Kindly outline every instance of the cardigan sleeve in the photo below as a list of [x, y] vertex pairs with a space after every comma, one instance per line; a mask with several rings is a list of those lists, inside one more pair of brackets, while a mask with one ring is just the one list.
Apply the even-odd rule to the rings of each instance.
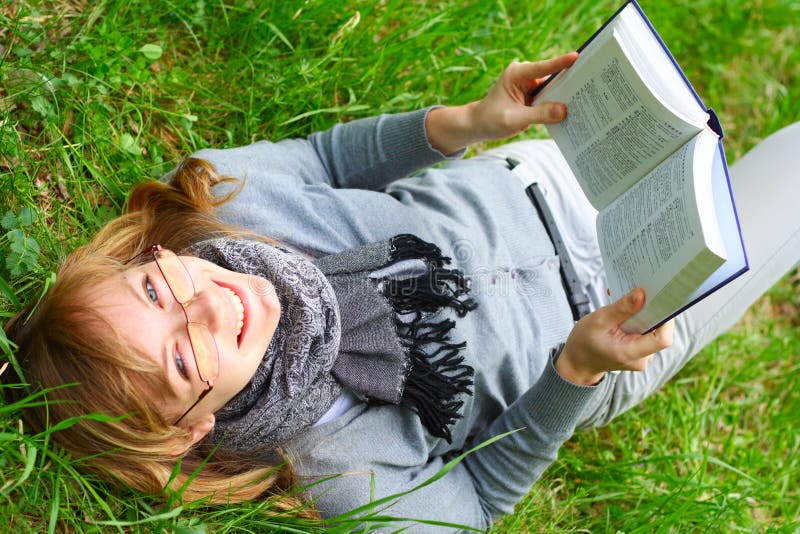
[[[391, 182], [442, 161], [446, 157], [430, 145], [425, 128], [425, 118], [432, 108], [419, 111], [390, 115], [383, 115], [335, 125], [332, 129], [310, 135], [309, 139], [325, 169], [333, 187], [379, 190]], [[459, 151], [450, 157], [459, 158], [465, 151]]]
[[[581, 412], [593, 400], [598, 388], [574, 385], [561, 378], [551, 363], [534, 386], [513, 403], [466, 447], [476, 446], [492, 437], [511, 431], [517, 431], [468, 455], [441, 479], [379, 507], [385, 515], [410, 519], [425, 519], [448, 522], [486, 529], [502, 515], [513, 512], [514, 507], [557, 456], [558, 449], [572, 434]], [[295, 466], [299, 474], [313, 483], [308, 489], [324, 517], [331, 517], [383, 497], [412, 489], [437, 473], [447, 463], [442, 456], [427, 457], [431, 443], [414, 414], [404, 409], [384, 406], [369, 408], [330, 423], [335, 427], [326, 431], [324, 424], [306, 434], [296, 443]], [[440, 531], [431, 526], [416, 523], [405, 525], [413, 532]], [[313, 484], [314, 478], [338, 473], [342, 475], [329, 481]]]
[[[464, 149], [447, 157], [430, 145], [425, 128], [425, 119], [431, 108], [412, 112], [380, 115], [335, 125], [328, 130], [312, 134], [306, 139], [287, 139], [276, 142], [260, 141], [244, 146], [226, 149], [203, 149], [192, 156], [212, 161], [220, 174], [245, 179], [245, 192], [256, 194], [272, 188], [290, 188], [304, 185], [379, 190], [392, 182], [447, 159], [457, 159], [464, 155]], [[228, 188], [223, 187], [220, 192], [228, 192]]]

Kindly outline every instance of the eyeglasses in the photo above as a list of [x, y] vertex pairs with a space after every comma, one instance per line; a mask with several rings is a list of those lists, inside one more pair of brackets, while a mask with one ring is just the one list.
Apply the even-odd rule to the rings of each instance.
[[157, 244], [124, 263], [129, 263], [144, 255], [152, 254], [156, 264], [165, 282], [177, 303], [181, 305], [186, 321], [189, 340], [200, 379], [208, 386], [174, 424], [179, 424], [193, 408], [213, 389], [213, 383], [219, 375], [219, 354], [216, 342], [207, 325], [191, 321], [187, 310], [196, 293], [195, 287], [191, 276], [183, 263], [175, 253]]

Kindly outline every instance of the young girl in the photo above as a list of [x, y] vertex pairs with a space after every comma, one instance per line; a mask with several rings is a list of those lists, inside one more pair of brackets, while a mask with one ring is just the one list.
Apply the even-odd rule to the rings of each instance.
[[[527, 492], [575, 429], [603, 425], [656, 390], [704, 346], [736, 321], [751, 303], [799, 261], [800, 217], [793, 204], [800, 186], [790, 175], [800, 134], [798, 124], [774, 135], [730, 170], [752, 269], [746, 275], [648, 335], [624, 334], [618, 326], [645, 303], [641, 289], [610, 304], [594, 231], [594, 214], [553, 143], [541, 141], [514, 143], [469, 159], [459, 159], [469, 143], [509, 137], [536, 123], [561, 121], [568, 110], [556, 103], [529, 106], [526, 95], [546, 76], [573, 63], [575, 53], [548, 61], [511, 64], [485, 99], [460, 107], [443, 107], [355, 121], [309, 137], [197, 153], [160, 182], [142, 184], [131, 193], [126, 212], [66, 260], [47, 296], [18, 314], [4, 329], [18, 347], [19, 370], [35, 388], [74, 384], [48, 392], [48, 405], [32, 408], [26, 417], [36, 429], [84, 414], [106, 414], [112, 421], [87, 416], [52, 435], [88, 468], [150, 494], [183, 487], [186, 501], [207, 496], [220, 504], [278, 494], [280, 507], [291, 509], [301, 502], [293, 487], [310, 485], [304, 498], [314, 504], [298, 513], [330, 517], [382, 497], [411, 489], [437, 472], [450, 458], [501, 434], [516, 431], [469, 455], [439, 481], [402, 497], [387, 511], [395, 516], [437, 520], [487, 528]], [[593, 311], [575, 323], [560, 275], [560, 259], [523, 187], [533, 179], [542, 185]]]

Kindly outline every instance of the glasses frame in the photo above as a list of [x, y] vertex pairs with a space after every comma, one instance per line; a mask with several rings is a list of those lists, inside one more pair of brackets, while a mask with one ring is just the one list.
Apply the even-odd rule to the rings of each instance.
[[[169, 249], [163, 247], [159, 244], [155, 244], [123, 263], [126, 264], [131, 263], [144, 256], [151, 254], [163, 279], [174, 299], [180, 306], [186, 320], [186, 331], [190, 344], [193, 358], [200, 380], [208, 386], [198, 397], [195, 401], [172, 425], [177, 426], [200, 401], [211, 392], [215, 381], [219, 373], [219, 351], [216, 342], [207, 325], [190, 320], [187, 309], [189, 305], [197, 294], [193, 279], [186, 267], [177, 255]], [[190, 328], [190, 324], [202, 326], [207, 330], [214, 347], [213, 354], [217, 361], [214, 376], [204, 380], [200, 368]], [[159, 260], [159, 253], [165, 253], [173, 255], [185, 271], [187, 279], [191, 282], [192, 294], [188, 299], [181, 301], [177, 296], [174, 289]]]

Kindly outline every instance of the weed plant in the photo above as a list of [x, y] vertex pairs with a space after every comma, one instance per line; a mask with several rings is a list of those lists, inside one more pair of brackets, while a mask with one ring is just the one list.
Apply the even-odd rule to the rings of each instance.
[[[59, 261], [120, 211], [131, 185], [161, 176], [187, 154], [204, 147], [230, 147], [259, 139], [303, 136], [336, 123], [383, 112], [401, 112], [435, 104], [461, 104], [481, 97], [510, 60], [546, 58], [575, 48], [619, 6], [606, 0], [511, 2], [503, 0], [169, 0], [163, 3], [138, 0], [13, 0], [0, 5], [0, 312], [5, 319], [51, 284]], [[513, 515], [497, 524], [496, 531], [667, 532], [797, 531], [800, 526], [800, 419], [798, 274], [779, 283], [732, 332], [711, 345], [662, 391], [606, 428], [578, 434]], [[800, 4], [793, 0], [679, 0], [671, 2], [640, 1], [705, 102], [715, 107], [725, 128], [727, 154], [731, 163], [768, 134], [800, 118], [800, 50]], [[310, 531], [318, 525], [264, 515], [270, 502], [215, 508], [195, 504], [173, 507], [152, 499], [110, 488], [80, 471], [80, 460], [67, 459], [51, 443], [52, 428], [36, 436], [19, 421], [20, 406], [43, 401], [39, 393], [0, 408], [0, 529], [16, 532], [205, 531]], [[12, 358], [13, 347], [0, 335], [6, 360]], [[543, 129], [533, 129], [525, 136], [544, 136]], [[340, 530], [350, 530], [356, 523], [344, 521]]]

